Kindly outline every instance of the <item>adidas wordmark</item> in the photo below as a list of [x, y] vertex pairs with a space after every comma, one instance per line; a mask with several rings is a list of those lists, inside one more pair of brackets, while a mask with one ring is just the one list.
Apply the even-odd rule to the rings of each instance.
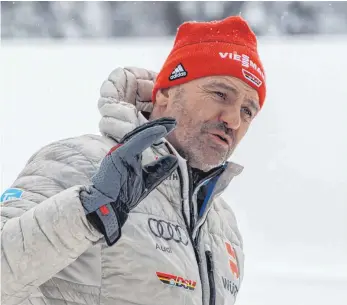
[[172, 72], [169, 78], [169, 80], [172, 80], [170, 81], [184, 77], [188, 76], [187, 75], [187, 73], [182, 64], [179, 64]]

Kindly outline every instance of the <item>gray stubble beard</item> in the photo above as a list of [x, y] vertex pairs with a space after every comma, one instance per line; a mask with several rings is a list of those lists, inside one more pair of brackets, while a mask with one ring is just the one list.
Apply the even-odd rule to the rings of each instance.
[[[190, 117], [186, 111], [184, 106], [188, 101], [184, 99], [184, 90], [179, 88], [175, 94], [173, 104], [175, 111], [175, 116], [180, 126], [180, 130], [184, 131], [184, 134], [178, 135], [176, 130], [170, 135], [168, 137], [169, 142], [174, 146], [177, 151], [182, 157], [186, 159], [188, 164], [193, 168], [197, 168], [204, 171], [208, 171], [222, 164], [226, 160], [228, 156], [221, 157], [219, 163], [218, 161], [214, 164], [210, 164], [206, 163], [206, 156], [203, 154], [206, 149], [205, 143], [195, 138], [190, 132], [186, 132], [192, 124]], [[206, 123], [206, 126], [202, 126], [201, 131], [201, 135], [207, 134], [208, 127]], [[221, 152], [215, 152], [219, 154]]]

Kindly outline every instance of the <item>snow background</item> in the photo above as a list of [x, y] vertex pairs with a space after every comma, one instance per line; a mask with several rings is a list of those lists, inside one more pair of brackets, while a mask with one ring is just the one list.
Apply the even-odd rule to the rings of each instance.
[[240, 15], [247, 20], [257, 36], [266, 36], [311, 35], [315, 34], [326, 35], [347, 34], [347, 1], [341, 1], [1, 1], [1, 39], [31, 38], [48, 38], [55, 39], [82, 38], [86, 39], [119, 37], [168, 36], [175, 35], [177, 28], [182, 22], [187, 20], [204, 21], [219, 20], [234, 15]]
[[[232, 160], [245, 166], [244, 173], [232, 182], [224, 195], [235, 211], [244, 240], [244, 247], [246, 256], [244, 281], [236, 305], [347, 305], [347, 75], [347, 37], [305, 37], [292, 38], [263, 38], [259, 40], [260, 52], [267, 74], [268, 95], [263, 109], [234, 155]], [[99, 116], [97, 105], [101, 83], [113, 69], [119, 66], [139, 66], [158, 71], [170, 50], [173, 38], [137, 39], [96, 40], [87, 42], [80, 41], [3, 41], [1, 48], [1, 106], [0, 193], [9, 187], [32, 154], [43, 146], [53, 141], [86, 133], [98, 133]]]

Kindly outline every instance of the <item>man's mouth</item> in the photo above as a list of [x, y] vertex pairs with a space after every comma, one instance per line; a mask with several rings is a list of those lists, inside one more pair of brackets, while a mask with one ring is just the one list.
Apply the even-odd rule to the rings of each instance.
[[222, 134], [210, 133], [212, 134], [210, 134], [215, 141], [216, 142], [222, 145], [226, 145], [226, 146], [230, 147], [232, 142], [230, 137], [227, 136]]
[[224, 137], [216, 134], [215, 136], [216, 136], [222, 140], [223, 141], [227, 143], [228, 143], [227, 139]]

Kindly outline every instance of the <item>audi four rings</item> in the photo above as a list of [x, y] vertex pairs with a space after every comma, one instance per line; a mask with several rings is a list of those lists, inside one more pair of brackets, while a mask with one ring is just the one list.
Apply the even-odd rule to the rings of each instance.
[[189, 239], [186, 233], [182, 227], [178, 225], [162, 220], [158, 220], [153, 218], [149, 218], [148, 223], [151, 233], [155, 236], [159, 238], [162, 238], [168, 241], [172, 240], [178, 243], [181, 243], [186, 246], [188, 245]]

